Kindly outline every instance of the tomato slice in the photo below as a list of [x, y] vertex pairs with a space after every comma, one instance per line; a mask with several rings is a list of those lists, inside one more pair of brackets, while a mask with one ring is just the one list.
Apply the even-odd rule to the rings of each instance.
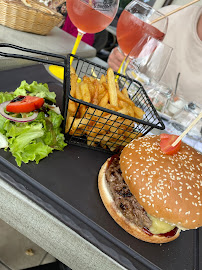
[[181, 145], [181, 141], [175, 146], [173, 148], [172, 144], [179, 136], [171, 134], [160, 134], [160, 146], [163, 153], [168, 155], [172, 155], [177, 153], [180, 149]]
[[41, 108], [44, 103], [44, 99], [39, 97], [33, 96], [19, 96], [13, 100], [6, 106], [6, 110], [9, 112], [18, 113], [26, 113], [31, 112], [40, 108]]

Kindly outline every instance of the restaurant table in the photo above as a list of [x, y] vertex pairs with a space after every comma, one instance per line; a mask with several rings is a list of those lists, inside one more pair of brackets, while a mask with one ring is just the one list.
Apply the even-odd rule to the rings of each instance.
[[[186, 231], [181, 234], [179, 238], [172, 242], [162, 245], [146, 243], [131, 236], [116, 224], [106, 210], [100, 198], [97, 185], [97, 179], [99, 170], [102, 165], [111, 154], [73, 145], [67, 145], [63, 151], [55, 151], [37, 164], [33, 162], [17, 167], [16, 163], [9, 151], [0, 150], [0, 218], [9, 224], [72, 269], [105, 270], [127, 269], [154, 270], [160, 269], [167, 270], [176, 269], [180, 270], [201, 269], [202, 263], [201, 254], [201, 229]], [[55, 90], [57, 97], [57, 103], [60, 107], [62, 100], [62, 84], [48, 73], [43, 65], [28, 66], [0, 72], [0, 91], [10, 91], [17, 88], [21, 81], [25, 80], [29, 83], [35, 80], [43, 83], [47, 82], [51, 91]]]
[[[20, 31], [13, 29], [0, 25], [0, 43], [7, 43], [35, 50], [38, 50], [51, 53], [58, 54], [65, 56], [72, 51], [73, 46], [76, 39], [71, 35], [57, 27], [53, 28], [48, 35], [44, 36]], [[12, 58], [0, 57], [1, 64], [0, 65], [0, 70], [10, 69], [16, 67], [28, 65], [33, 65], [33, 62], [21, 59], [15, 60], [14, 62]], [[86, 58], [91, 58], [96, 56], [96, 49], [93, 47], [81, 41], [77, 51], [77, 55]], [[7, 49], [1, 48], [1, 52], [14, 53], [16, 52], [11, 49], [5, 48]], [[29, 53], [23, 52], [24, 55], [30, 55]], [[34, 54], [31, 55], [34, 56]]]

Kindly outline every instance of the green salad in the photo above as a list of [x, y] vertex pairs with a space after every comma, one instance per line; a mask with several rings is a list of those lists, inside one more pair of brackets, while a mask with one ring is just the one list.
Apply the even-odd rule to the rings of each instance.
[[[61, 131], [61, 125], [63, 118], [57, 106], [48, 104], [56, 104], [56, 95], [54, 92], [50, 92], [47, 84], [38, 83], [34, 81], [32, 84], [28, 84], [26, 81], [22, 81], [20, 86], [13, 92], [0, 92], [0, 103], [1, 108], [0, 117], [0, 148], [4, 148], [6, 151], [10, 151], [15, 158], [17, 165], [21, 166], [22, 162], [27, 163], [30, 161], [34, 161], [38, 164], [40, 160], [46, 157], [55, 150], [63, 150], [66, 145], [67, 145], [64, 140], [64, 135]], [[41, 108], [34, 112], [15, 113], [6, 111], [5, 104], [8, 104], [8, 101], [12, 101], [19, 96], [22, 97], [31, 96], [43, 98], [45, 102]]]

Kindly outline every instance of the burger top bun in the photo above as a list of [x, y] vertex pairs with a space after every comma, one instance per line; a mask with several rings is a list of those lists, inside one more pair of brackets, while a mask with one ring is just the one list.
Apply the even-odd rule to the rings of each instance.
[[202, 226], [202, 175], [201, 171], [202, 167], [202, 155], [194, 149], [182, 142], [181, 147], [177, 154], [171, 155], [167, 155], [162, 152], [160, 148], [160, 136], [153, 135], [155, 136], [146, 136], [134, 140], [123, 149], [120, 158], [120, 165], [124, 179], [133, 194], [146, 211], [150, 215], [175, 225], [183, 229], [195, 229]]

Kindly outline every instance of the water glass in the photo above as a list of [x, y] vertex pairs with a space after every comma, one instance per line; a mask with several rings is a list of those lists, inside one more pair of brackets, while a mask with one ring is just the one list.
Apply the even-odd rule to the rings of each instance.
[[164, 113], [168, 103], [171, 97], [172, 90], [167, 86], [163, 84], [155, 83], [151, 83], [153, 84], [149, 84], [145, 85], [145, 89], [149, 97], [157, 111]]
[[[180, 135], [194, 120], [198, 116], [202, 109], [202, 105], [198, 104], [195, 102], [189, 102], [191, 103], [186, 103], [183, 108], [179, 113], [175, 114], [168, 124], [168, 130]], [[202, 140], [202, 118], [189, 132], [187, 135], [188, 136], [198, 140]]]
[[181, 96], [177, 95], [173, 95], [169, 100], [165, 109], [165, 113], [171, 117], [173, 118], [177, 117], [180, 112], [184, 109], [185, 105], [187, 105], [187, 101], [185, 101], [185, 99]]
[[138, 80], [144, 84], [152, 83], [152, 81], [159, 82], [166, 68], [172, 53], [173, 48], [147, 34], [145, 34], [142, 38], [133, 48], [126, 58], [122, 66], [121, 73], [130, 77], [134, 79]]

